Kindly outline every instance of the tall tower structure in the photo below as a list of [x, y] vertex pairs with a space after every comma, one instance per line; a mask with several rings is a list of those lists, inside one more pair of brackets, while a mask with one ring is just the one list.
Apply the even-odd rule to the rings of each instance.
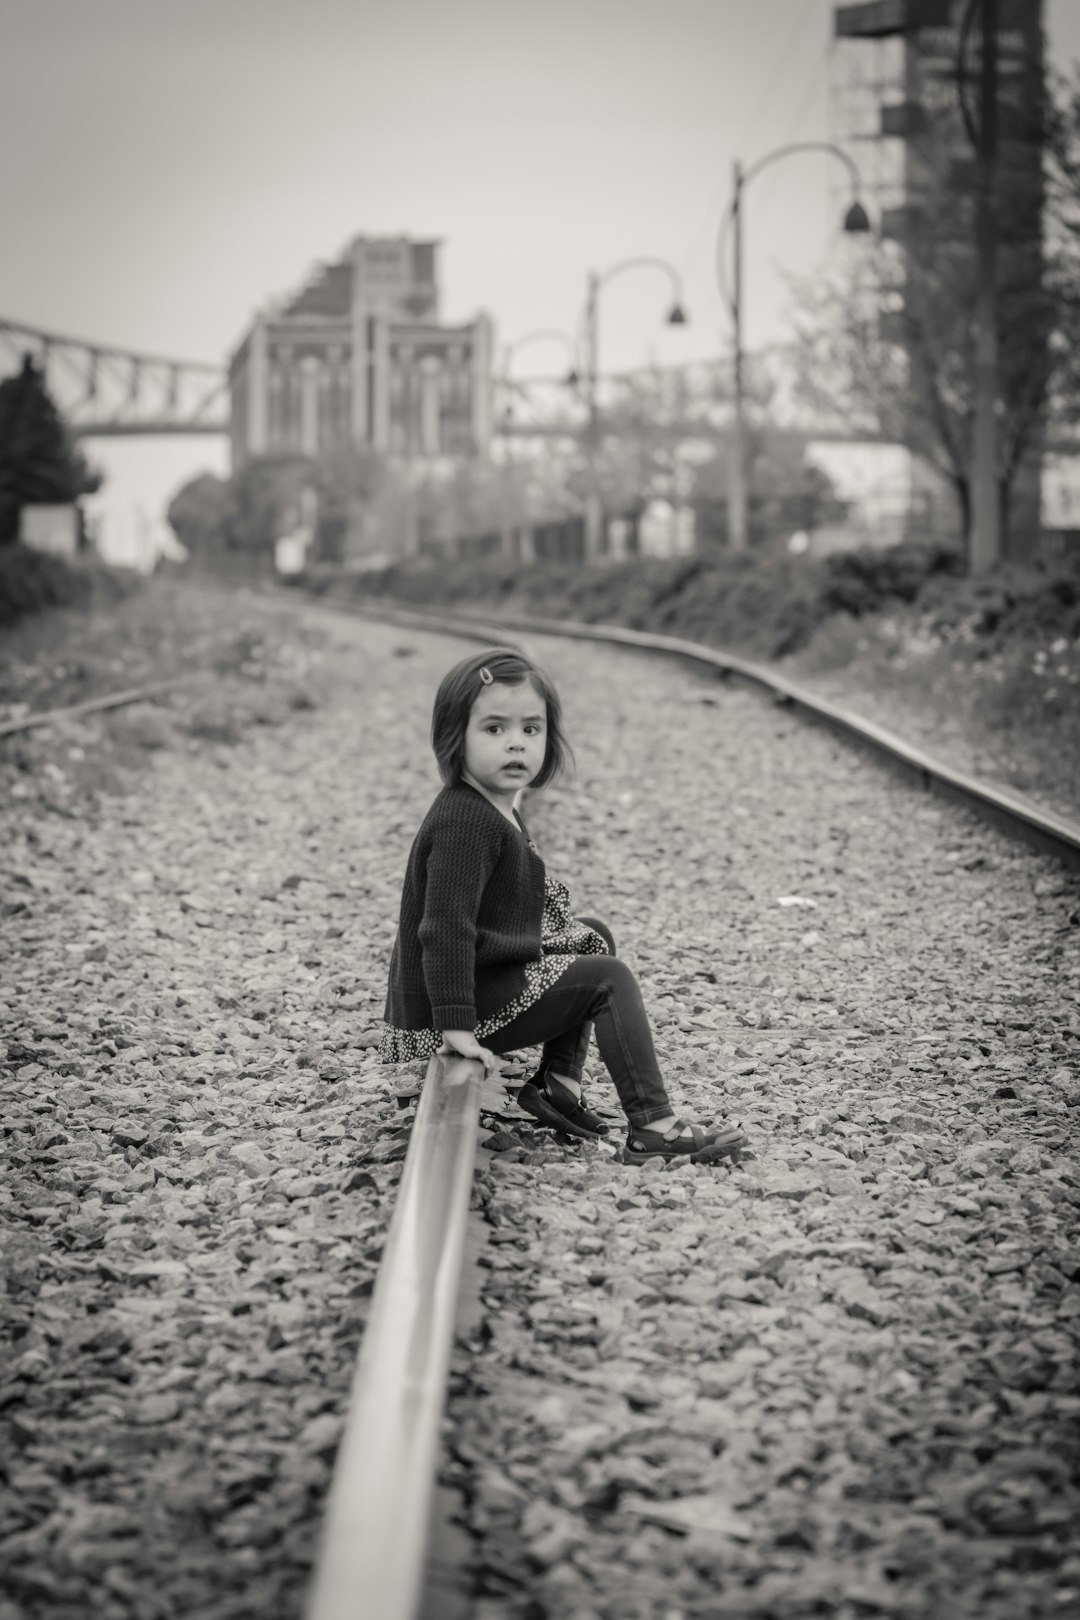
[[[976, 232], [978, 85], [982, 49], [980, 0], [873, 0], [836, 7], [831, 109], [834, 139], [849, 151], [861, 169], [884, 237], [896, 244], [893, 279], [881, 287], [882, 335], [907, 349], [912, 421], [930, 414], [920, 409], [930, 386], [927, 355], [911, 339], [919, 312], [948, 307], [949, 293], [967, 285], [974, 305], [979, 266]], [[994, 193], [998, 227], [998, 281], [1015, 295], [1019, 287], [1037, 302], [1042, 284], [1042, 153], [1040, 139], [1044, 118], [1042, 0], [996, 0], [997, 144]], [[1027, 537], [1038, 531], [1041, 431], [1036, 428], [1011, 485], [1013, 533]], [[1025, 334], [1037, 369], [1038, 345], [1046, 341], [1034, 322]], [[1014, 407], [1008, 366], [1001, 369], [1006, 409]]]
[[258, 316], [235, 350], [230, 366], [232, 463], [235, 470], [256, 455], [291, 452], [312, 457], [346, 445], [366, 446], [410, 462], [468, 456], [487, 451], [492, 431], [492, 322], [482, 312], [463, 325], [440, 323], [437, 241], [357, 236], [337, 261], [319, 268], [305, 287], [275, 310]]

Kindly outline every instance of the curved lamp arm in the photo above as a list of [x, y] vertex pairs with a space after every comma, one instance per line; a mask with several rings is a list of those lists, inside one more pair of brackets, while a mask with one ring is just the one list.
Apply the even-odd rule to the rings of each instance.
[[681, 278], [675, 267], [661, 257], [641, 256], [622, 261], [600, 273], [590, 272], [587, 301], [579, 321], [579, 329], [584, 327], [587, 337], [590, 320], [595, 316], [595, 308], [601, 288], [618, 275], [628, 270], [643, 267], [659, 269], [668, 276], [674, 293], [673, 303], [667, 318], [669, 324], [682, 325], [687, 323], [683, 302]]
[[558, 329], [545, 328], [531, 331], [505, 345], [503, 352], [503, 376], [509, 380], [512, 357], [517, 351], [531, 343], [543, 340], [557, 341], [563, 344], [570, 358], [571, 371], [577, 371], [577, 346], [570, 335]]
[[681, 310], [682, 300], [682, 284], [678, 273], [669, 262], [661, 258], [645, 256], [622, 261], [597, 276], [596, 283], [597, 290], [619, 274], [631, 268], [644, 267], [658, 268], [669, 276], [675, 295], [673, 308]]
[[847, 167], [852, 186], [852, 201], [844, 220], [844, 231], [859, 233], [870, 230], [870, 221], [860, 201], [862, 179], [859, 169], [849, 154], [833, 143], [821, 141], [808, 141], [788, 144], [765, 155], [739, 176], [739, 182], [721, 222], [716, 251], [718, 281], [723, 296], [730, 310], [734, 311], [734, 301], [727, 285], [724, 252], [727, 234], [738, 207], [741, 190], [764, 169], [780, 159], [796, 153], [812, 151], [825, 152], [839, 159]]
[[773, 151], [757, 161], [743, 174], [742, 181], [744, 186], [766, 167], [781, 158], [797, 152], [808, 151], [824, 151], [836, 156], [847, 166], [852, 181], [853, 193], [857, 198], [861, 185], [861, 175], [853, 159], [841, 148], [833, 143], [820, 141], [809, 141], [789, 144]]
[[674, 300], [667, 316], [668, 325], [687, 325], [687, 317], [683, 307], [681, 279], [676, 269], [666, 259], [650, 256], [643, 256], [624, 260], [600, 273], [589, 272], [587, 298], [579, 323], [585, 355], [585, 375], [591, 411], [595, 409], [595, 393], [597, 370], [597, 337], [599, 294], [602, 288], [617, 275], [634, 268], [657, 268], [669, 277], [674, 294]]

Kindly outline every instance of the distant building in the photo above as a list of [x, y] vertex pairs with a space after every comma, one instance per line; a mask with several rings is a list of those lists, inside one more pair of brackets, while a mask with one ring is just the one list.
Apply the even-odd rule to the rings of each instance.
[[290, 452], [311, 456], [350, 445], [365, 446], [405, 460], [464, 457], [487, 450], [492, 430], [492, 322], [481, 312], [468, 324], [449, 326], [440, 323], [436, 241], [357, 236], [339, 261], [322, 267], [302, 291], [275, 310], [257, 315], [230, 362], [230, 438], [233, 470], [259, 455]]

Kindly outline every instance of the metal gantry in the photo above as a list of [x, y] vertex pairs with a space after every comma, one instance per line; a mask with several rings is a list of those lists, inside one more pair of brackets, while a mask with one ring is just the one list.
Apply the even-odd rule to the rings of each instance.
[[97, 344], [0, 316], [0, 370], [17, 370], [24, 357], [29, 356], [42, 373], [49, 392], [76, 437], [190, 434], [226, 434], [228, 427], [228, 378], [224, 365], [185, 361]]

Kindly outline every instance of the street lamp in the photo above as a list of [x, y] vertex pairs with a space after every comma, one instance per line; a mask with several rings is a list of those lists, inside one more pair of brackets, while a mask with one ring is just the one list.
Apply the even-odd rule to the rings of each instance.
[[599, 295], [601, 288], [617, 275], [632, 268], [647, 267], [660, 269], [670, 278], [674, 297], [666, 316], [668, 325], [686, 325], [688, 320], [683, 304], [681, 282], [677, 272], [666, 260], [653, 257], [639, 257], [621, 262], [601, 273], [589, 272], [584, 316], [585, 328], [585, 397], [587, 413], [585, 440], [587, 463], [587, 484], [585, 508], [585, 558], [599, 555], [603, 526], [603, 515], [597, 462], [600, 434], [597, 392], [599, 373]]
[[[1000, 365], [997, 329], [997, 282], [998, 230], [995, 201], [999, 143], [998, 85], [999, 81], [999, 0], [969, 0], [961, 23], [957, 67], [961, 112], [975, 150], [977, 178], [975, 232], [977, 275], [975, 302], [973, 377], [975, 388], [971, 474], [970, 570], [981, 574], [1000, 561], [1002, 549], [1002, 507], [998, 485], [998, 432], [996, 416]], [[967, 43], [977, 12], [980, 13], [981, 44], [979, 74], [978, 113], [973, 119], [964, 95]]]
[[[503, 352], [501, 374], [504, 396], [503, 421], [508, 430], [513, 415], [511, 373], [512, 359], [517, 352], [528, 345], [542, 341], [556, 341], [564, 346], [569, 356], [569, 367], [562, 381], [565, 386], [574, 388], [578, 381], [576, 344], [568, 334], [558, 329], [535, 329], [505, 345]], [[508, 438], [505, 449], [502, 508], [503, 513], [500, 542], [500, 554], [507, 558], [514, 551], [512, 511], [513, 457]]]
[[541, 341], [556, 341], [564, 346], [569, 356], [568, 370], [562, 380], [566, 387], [576, 387], [579, 381], [577, 366], [577, 348], [573, 339], [566, 333], [558, 329], [544, 329], [532, 330], [504, 346], [500, 373], [506, 402], [504, 406], [504, 419], [508, 421], [512, 418], [512, 407], [510, 403], [511, 385], [511, 364], [515, 353], [528, 345]]
[[[738, 160], [734, 162], [732, 199], [723, 219], [717, 247], [718, 269], [721, 289], [729, 305], [733, 326], [733, 398], [734, 412], [728, 487], [728, 526], [730, 547], [734, 551], [744, 550], [747, 543], [747, 514], [746, 439], [742, 333], [742, 194], [744, 187], [765, 168], [781, 158], [803, 151], [823, 151], [840, 159], [847, 167], [852, 181], [853, 199], [844, 215], [843, 230], [849, 233], [866, 233], [871, 229], [869, 216], [859, 200], [860, 174], [853, 160], [839, 147], [827, 142], [798, 142], [775, 150], [759, 160], [744, 172]], [[734, 229], [732, 286], [729, 293], [724, 272], [723, 248], [728, 225]]]

